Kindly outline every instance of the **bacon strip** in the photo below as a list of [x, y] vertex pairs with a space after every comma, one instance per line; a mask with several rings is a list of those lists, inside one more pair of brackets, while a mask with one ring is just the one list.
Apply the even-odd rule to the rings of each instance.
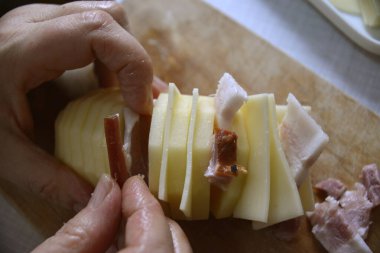
[[210, 183], [214, 184], [223, 190], [229, 184], [234, 176], [238, 176], [239, 173], [247, 173], [246, 169], [242, 166], [236, 164], [237, 156], [237, 136], [234, 132], [222, 129], [216, 129], [214, 136], [214, 142], [212, 150], [212, 158], [208, 167], [206, 171], [205, 175]]
[[116, 181], [121, 188], [128, 177], [129, 177], [125, 160], [123, 152], [123, 140], [121, 134], [119, 113], [114, 115], [108, 116], [104, 118], [104, 125], [105, 135], [107, 146], [108, 155], [111, 175]]

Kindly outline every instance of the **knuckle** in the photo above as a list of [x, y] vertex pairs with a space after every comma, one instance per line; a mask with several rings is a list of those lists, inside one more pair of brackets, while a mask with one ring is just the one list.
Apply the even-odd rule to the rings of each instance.
[[128, 26], [128, 22], [127, 15], [123, 6], [118, 3], [114, 2], [110, 2], [112, 3], [110, 6], [109, 11], [111, 14], [117, 21], [121, 26], [126, 27]]
[[91, 10], [93, 11], [88, 11], [83, 13], [82, 16], [83, 20], [82, 20], [84, 25], [88, 26], [93, 30], [101, 29], [108, 26], [110, 23], [114, 22], [114, 20], [112, 16], [107, 12], [103, 10]]
[[89, 232], [87, 228], [82, 226], [79, 226], [70, 220], [56, 233], [56, 235], [61, 236], [67, 239], [66, 242], [70, 248], [74, 248], [90, 238], [91, 237]]

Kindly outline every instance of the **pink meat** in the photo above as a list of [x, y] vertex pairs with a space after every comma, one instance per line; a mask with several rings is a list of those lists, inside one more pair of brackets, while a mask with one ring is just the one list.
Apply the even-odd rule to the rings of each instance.
[[348, 220], [353, 229], [358, 232], [359, 235], [365, 239], [366, 238], [370, 223], [370, 213], [373, 206], [371, 202], [367, 199], [367, 192], [363, 184], [359, 183], [356, 183], [354, 189], [355, 190], [347, 191], [345, 192], [339, 201], [339, 203], [343, 210], [346, 220]]
[[362, 170], [361, 179], [364, 185], [368, 192], [368, 198], [372, 203], [374, 207], [379, 205], [380, 203], [380, 172], [376, 164], [370, 164], [365, 166], [364, 166]]
[[327, 197], [325, 201], [321, 203], [317, 203], [313, 212], [308, 212], [307, 214], [313, 227], [312, 232], [328, 252], [338, 253], [361, 252], [371, 252], [371, 251], [347, 218], [345, 210], [341, 208], [338, 201], [331, 197]]
[[346, 190], [347, 188], [340, 180], [331, 178], [329, 178], [327, 179], [322, 181], [316, 184], [315, 187], [318, 190], [323, 192], [329, 196], [331, 196], [338, 200]]
[[345, 219], [344, 214], [338, 203], [334, 198], [328, 197], [325, 202], [320, 203], [316, 203], [314, 211], [308, 214], [310, 220], [312, 225], [313, 225], [312, 232], [325, 248], [330, 252], [334, 252], [338, 250], [343, 245], [353, 238], [355, 233]]

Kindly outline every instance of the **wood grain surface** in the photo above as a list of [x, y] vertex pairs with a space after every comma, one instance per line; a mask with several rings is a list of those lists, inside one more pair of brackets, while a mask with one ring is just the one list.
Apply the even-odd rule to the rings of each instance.
[[[129, 0], [125, 5], [133, 33], [148, 51], [152, 58], [156, 75], [168, 82], [175, 82], [182, 92], [189, 94], [193, 87], [198, 87], [203, 95], [214, 93], [217, 81], [224, 72], [230, 72], [249, 93], [270, 92], [275, 93], [277, 104], [284, 103], [289, 92], [293, 93], [301, 102], [312, 106], [312, 115], [319, 122], [330, 137], [330, 142], [320, 158], [312, 168], [312, 179], [314, 183], [329, 177], [336, 177], [351, 186], [356, 181], [363, 165], [370, 163], [380, 164], [380, 117], [357, 103], [303, 66], [258, 37], [200, 1], [172, 0]], [[253, 232], [250, 222], [236, 219], [180, 222], [189, 239], [195, 252], [325, 252], [323, 248], [313, 237], [306, 219], [302, 223], [301, 229], [294, 241], [284, 242], [276, 239], [269, 229]], [[52, 234], [71, 214], [56, 207], [52, 207], [30, 195], [16, 191], [12, 186], [1, 183], [3, 192], [25, 215], [36, 228], [47, 236]], [[380, 252], [380, 210], [373, 210], [372, 223], [367, 241], [373, 252]]]

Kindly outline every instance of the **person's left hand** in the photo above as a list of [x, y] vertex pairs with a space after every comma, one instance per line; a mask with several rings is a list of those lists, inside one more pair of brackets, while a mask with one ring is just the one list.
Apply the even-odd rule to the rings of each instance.
[[112, 245], [114, 237], [117, 231], [120, 220], [120, 208], [122, 211], [122, 215], [127, 221], [125, 229], [125, 247], [119, 253], [191, 253], [192, 250], [186, 236], [177, 223], [165, 217], [163, 212], [159, 203], [150, 192], [143, 179], [139, 176], [135, 176], [128, 179], [124, 185], [121, 193], [117, 183], [103, 174], [88, 205], [73, 218], [69, 221], [53, 236], [49, 238], [35, 249], [32, 253], [59, 252], [82, 253], [87, 252], [96, 253], [105, 252]]
[[37, 146], [33, 141], [34, 126], [26, 94], [33, 89], [45, 82], [57, 78], [67, 70], [83, 67], [94, 61], [102, 63], [103, 71], [99, 71], [101, 82], [113, 82], [117, 77], [126, 105], [140, 114], [150, 114], [152, 109], [152, 83], [153, 73], [151, 61], [144, 49], [128, 31], [126, 15], [122, 6], [112, 1], [84, 1], [70, 3], [63, 5], [55, 5], [37, 4], [19, 7], [11, 11], [0, 18], [0, 138], [1, 142], [0, 155], [0, 178], [14, 184], [20, 188], [33, 193], [54, 203], [70, 209], [79, 210], [87, 203], [93, 188], [86, 182], [75, 174], [72, 170]]

